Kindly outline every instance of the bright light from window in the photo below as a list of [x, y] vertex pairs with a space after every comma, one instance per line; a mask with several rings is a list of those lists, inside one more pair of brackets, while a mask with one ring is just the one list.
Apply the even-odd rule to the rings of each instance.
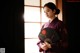
[[38, 23], [26, 23], [24, 24], [25, 26], [25, 38], [37, 38], [40, 31], [40, 24]]
[[29, 7], [25, 7], [24, 10], [25, 10], [24, 13], [24, 21], [27, 22], [40, 22], [40, 8]]
[[[40, 6], [40, 0], [28, 0], [24, 0], [24, 5], [31, 5], [36, 6]], [[34, 2], [36, 1], [36, 3]]]
[[39, 40], [37, 39], [25, 39], [25, 53], [40, 53], [39, 50], [39, 48], [38, 48], [37, 44]]
[[56, 0], [42, 0], [42, 5], [43, 7], [45, 3], [52, 2], [56, 4], [56, 1], [55, 3]]

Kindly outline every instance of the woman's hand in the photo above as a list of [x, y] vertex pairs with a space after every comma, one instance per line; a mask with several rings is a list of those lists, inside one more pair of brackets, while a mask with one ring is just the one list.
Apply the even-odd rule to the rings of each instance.
[[40, 45], [41, 49], [46, 50], [48, 49], [47, 45], [45, 43], [41, 43]]
[[44, 43], [46, 44], [48, 48], [51, 48], [51, 44], [50, 44], [47, 42]]
[[45, 42], [43, 43], [41, 43], [40, 46], [43, 50], [46, 50], [52, 47], [51, 46], [49, 43]]

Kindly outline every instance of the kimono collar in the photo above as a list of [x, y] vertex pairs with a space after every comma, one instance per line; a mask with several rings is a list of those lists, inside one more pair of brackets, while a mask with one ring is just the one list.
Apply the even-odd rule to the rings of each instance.
[[57, 16], [56, 18], [52, 20], [53, 21], [49, 23], [54, 23], [58, 21], [59, 20]]

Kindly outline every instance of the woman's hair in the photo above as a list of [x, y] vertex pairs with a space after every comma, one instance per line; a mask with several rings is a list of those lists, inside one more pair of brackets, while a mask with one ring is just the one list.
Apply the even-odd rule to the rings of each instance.
[[60, 12], [60, 11], [56, 6], [54, 3], [50, 2], [49, 2], [45, 4], [43, 8], [47, 6], [49, 8], [52, 10], [56, 9], [54, 10], [56, 10], [55, 14], [59, 14]]

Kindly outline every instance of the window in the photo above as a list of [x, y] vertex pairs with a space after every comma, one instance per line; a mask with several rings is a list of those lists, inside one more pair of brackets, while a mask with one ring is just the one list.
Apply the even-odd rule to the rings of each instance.
[[[38, 48], [37, 43], [39, 40], [38, 39], [38, 35], [40, 31], [41, 27], [44, 23], [48, 21], [48, 20], [44, 14], [43, 10], [42, 6], [43, 7], [45, 3], [50, 2], [52, 2], [56, 4], [56, 1], [55, 3], [56, 0], [24, 0], [24, 27], [25, 33], [24, 31], [25, 36], [24, 34], [25, 38], [24, 36], [25, 42], [25, 53], [39, 53], [39, 52]], [[36, 3], [34, 2], [36, 1]]]

